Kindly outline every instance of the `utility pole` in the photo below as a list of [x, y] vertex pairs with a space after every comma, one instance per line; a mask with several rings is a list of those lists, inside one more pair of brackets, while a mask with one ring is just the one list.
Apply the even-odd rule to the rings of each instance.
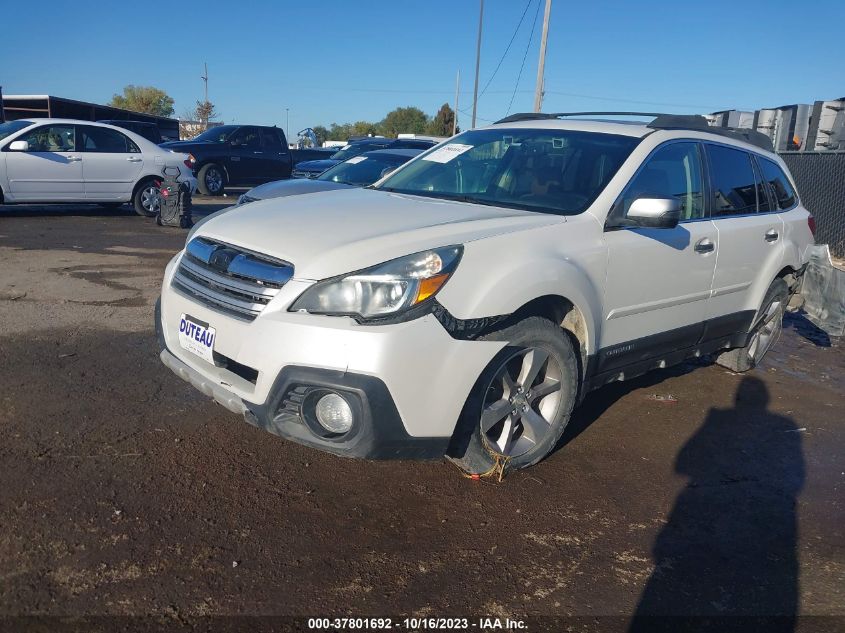
[[453, 121], [452, 132], [452, 136], [456, 135], [457, 129], [459, 101], [460, 74], [460, 70], [457, 71], [456, 83], [455, 104]]
[[204, 130], [208, 129], [208, 117], [207, 113], [208, 95], [208, 78], [207, 63], [204, 63], [204, 69], [205, 71], [201, 78], [204, 82], [204, 120], [203, 122]]
[[543, 25], [538, 68], [537, 80], [535, 92], [534, 108], [534, 112], [540, 112], [544, 94], [544, 68], [551, 7], [552, 0], [546, 0]]
[[285, 136], [288, 143], [289, 145], [290, 143], [289, 128], [289, 108], [285, 108], [286, 112], [286, 123]]
[[2, 86], [0, 86], [0, 123], [5, 123], [5, 118], [3, 102], [2, 91]]
[[483, 16], [484, 0], [480, 0], [480, 7], [478, 33], [477, 44], [477, 53], [475, 73], [474, 92], [472, 114], [472, 128], [476, 128], [477, 101], [478, 95], [481, 44], [482, 32]]

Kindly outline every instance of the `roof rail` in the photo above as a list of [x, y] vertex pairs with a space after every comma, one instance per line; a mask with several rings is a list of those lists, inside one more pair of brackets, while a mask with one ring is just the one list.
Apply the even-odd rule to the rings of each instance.
[[496, 121], [496, 124], [535, 120], [543, 120], [581, 116], [632, 116], [653, 117], [652, 121], [646, 126], [651, 129], [697, 130], [743, 141], [767, 151], [774, 151], [771, 139], [765, 134], [755, 130], [742, 128], [715, 127], [710, 125], [707, 119], [700, 115], [684, 115], [644, 112], [592, 111], [583, 112], [553, 113], [518, 113]]

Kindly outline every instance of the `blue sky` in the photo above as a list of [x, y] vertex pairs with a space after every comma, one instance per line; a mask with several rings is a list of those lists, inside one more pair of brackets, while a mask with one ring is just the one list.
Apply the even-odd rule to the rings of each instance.
[[[172, 95], [179, 115], [202, 97], [202, 63], [209, 63], [209, 96], [224, 121], [285, 125], [285, 107], [290, 109], [290, 129], [360, 120], [379, 120], [394, 107], [415, 105], [432, 115], [442, 103], [454, 101], [455, 74], [461, 72], [460, 108], [469, 112], [471, 106], [479, 1], [475, 0], [346, 0], [206, 2], [150, 4], [75, 1], [40, 2], [38, 11], [20, 11], [6, 21], [0, 41], [0, 84], [6, 94], [48, 94], [104, 103], [126, 84], [155, 85]], [[845, 66], [838, 41], [845, 19], [845, 1], [626, 2], [553, 0], [546, 69], [545, 111], [633, 109], [691, 113], [733, 108], [750, 109], [845, 96]], [[478, 103], [479, 124], [515, 112], [532, 110], [542, 16], [542, 0], [485, 0], [480, 86], [490, 84]], [[514, 41], [494, 77], [489, 81], [512, 37]], [[461, 112], [459, 123], [468, 128], [470, 116]], [[527, 45], [536, 14], [533, 42]], [[520, 83], [515, 84], [525, 58]]]

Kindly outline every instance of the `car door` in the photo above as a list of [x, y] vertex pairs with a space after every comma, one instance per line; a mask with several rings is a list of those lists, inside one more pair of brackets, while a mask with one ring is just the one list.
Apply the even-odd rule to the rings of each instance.
[[29, 147], [27, 151], [6, 151], [6, 167], [10, 193], [14, 196], [15, 201], [49, 202], [50, 201], [75, 202], [84, 200], [82, 156], [77, 150], [76, 130], [73, 124], [51, 124], [38, 127], [15, 139], [19, 141], [26, 141]]
[[80, 125], [77, 131], [84, 160], [82, 168], [86, 200], [101, 201], [128, 201], [131, 197], [133, 188], [143, 168], [144, 159], [138, 146], [130, 139], [119, 131], [104, 127]]
[[270, 128], [261, 128], [261, 151], [260, 160], [262, 164], [261, 177], [264, 182], [287, 178], [291, 175], [291, 152], [283, 142], [283, 136], [278, 129]]
[[[693, 346], [701, 339], [719, 246], [717, 232], [707, 216], [706, 207], [702, 148], [695, 141], [672, 141], [657, 148], [644, 163], [622, 193], [609, 217], [604, 235], [608, 259], [602, 327], [597, 372], [624, 370], [625, 366]], [[675, 228], [663, 229], [626, 226], [627, 209], [637, 198], [675, 198], [681, 201], [681, 220]]]
[[254, 184], [262, 182], [263, 154], [259, 127], [245, 126], [238, 129], [232, 136], [230, 140], [229, 177], [229, 183], [233, 185], [244, 184]]
[[783, 222], [776, 208], [772, 209], [766, 192], [757, 173], [751, 154], [742, 149], [721, 144], [707, 143], [706, 147], [712, 195], [712, 220], [717, 230], [720, 247], [713, 285], [713, 294], [709, 308], [711, 323], [708, 327], [710, 338], [747, 330], [758, 307], [755, 292], [755, 281], [768, 287], [772, 279], [760, 280], [761, 271], [772, 267], [766, 264], [774, 259], [781, 260], [783, 252]]

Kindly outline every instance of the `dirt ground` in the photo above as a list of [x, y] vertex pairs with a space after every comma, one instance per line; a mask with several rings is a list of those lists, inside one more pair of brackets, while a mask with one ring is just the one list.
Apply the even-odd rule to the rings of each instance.
[[211, 615], [578, 617], [548, 625], [552, 628], [626, 627], [629, 615], [784, 616], [772, 630], [833, 630], [845, 625], [845, 359], [842, 346], [798, 316], [788, 316], [784, 336], [762, 366], [741, 377], [706, 362], [692, 363], [591, 393], [571, 422], [559, 451], [534, 468], [509, 475], [502, 483], [467, 480], [448, 462], [362, 462], [330, 456], [265, 434], [205, 398], [161, 366], [151, 320], [165, 262], [184, 244], [185, 231], [158, 228], [149, 219], [93, 207], [1, 207], [0, 218], [0, 630], [23, 630], [26, 616], [157, 616], [184, 624]]

